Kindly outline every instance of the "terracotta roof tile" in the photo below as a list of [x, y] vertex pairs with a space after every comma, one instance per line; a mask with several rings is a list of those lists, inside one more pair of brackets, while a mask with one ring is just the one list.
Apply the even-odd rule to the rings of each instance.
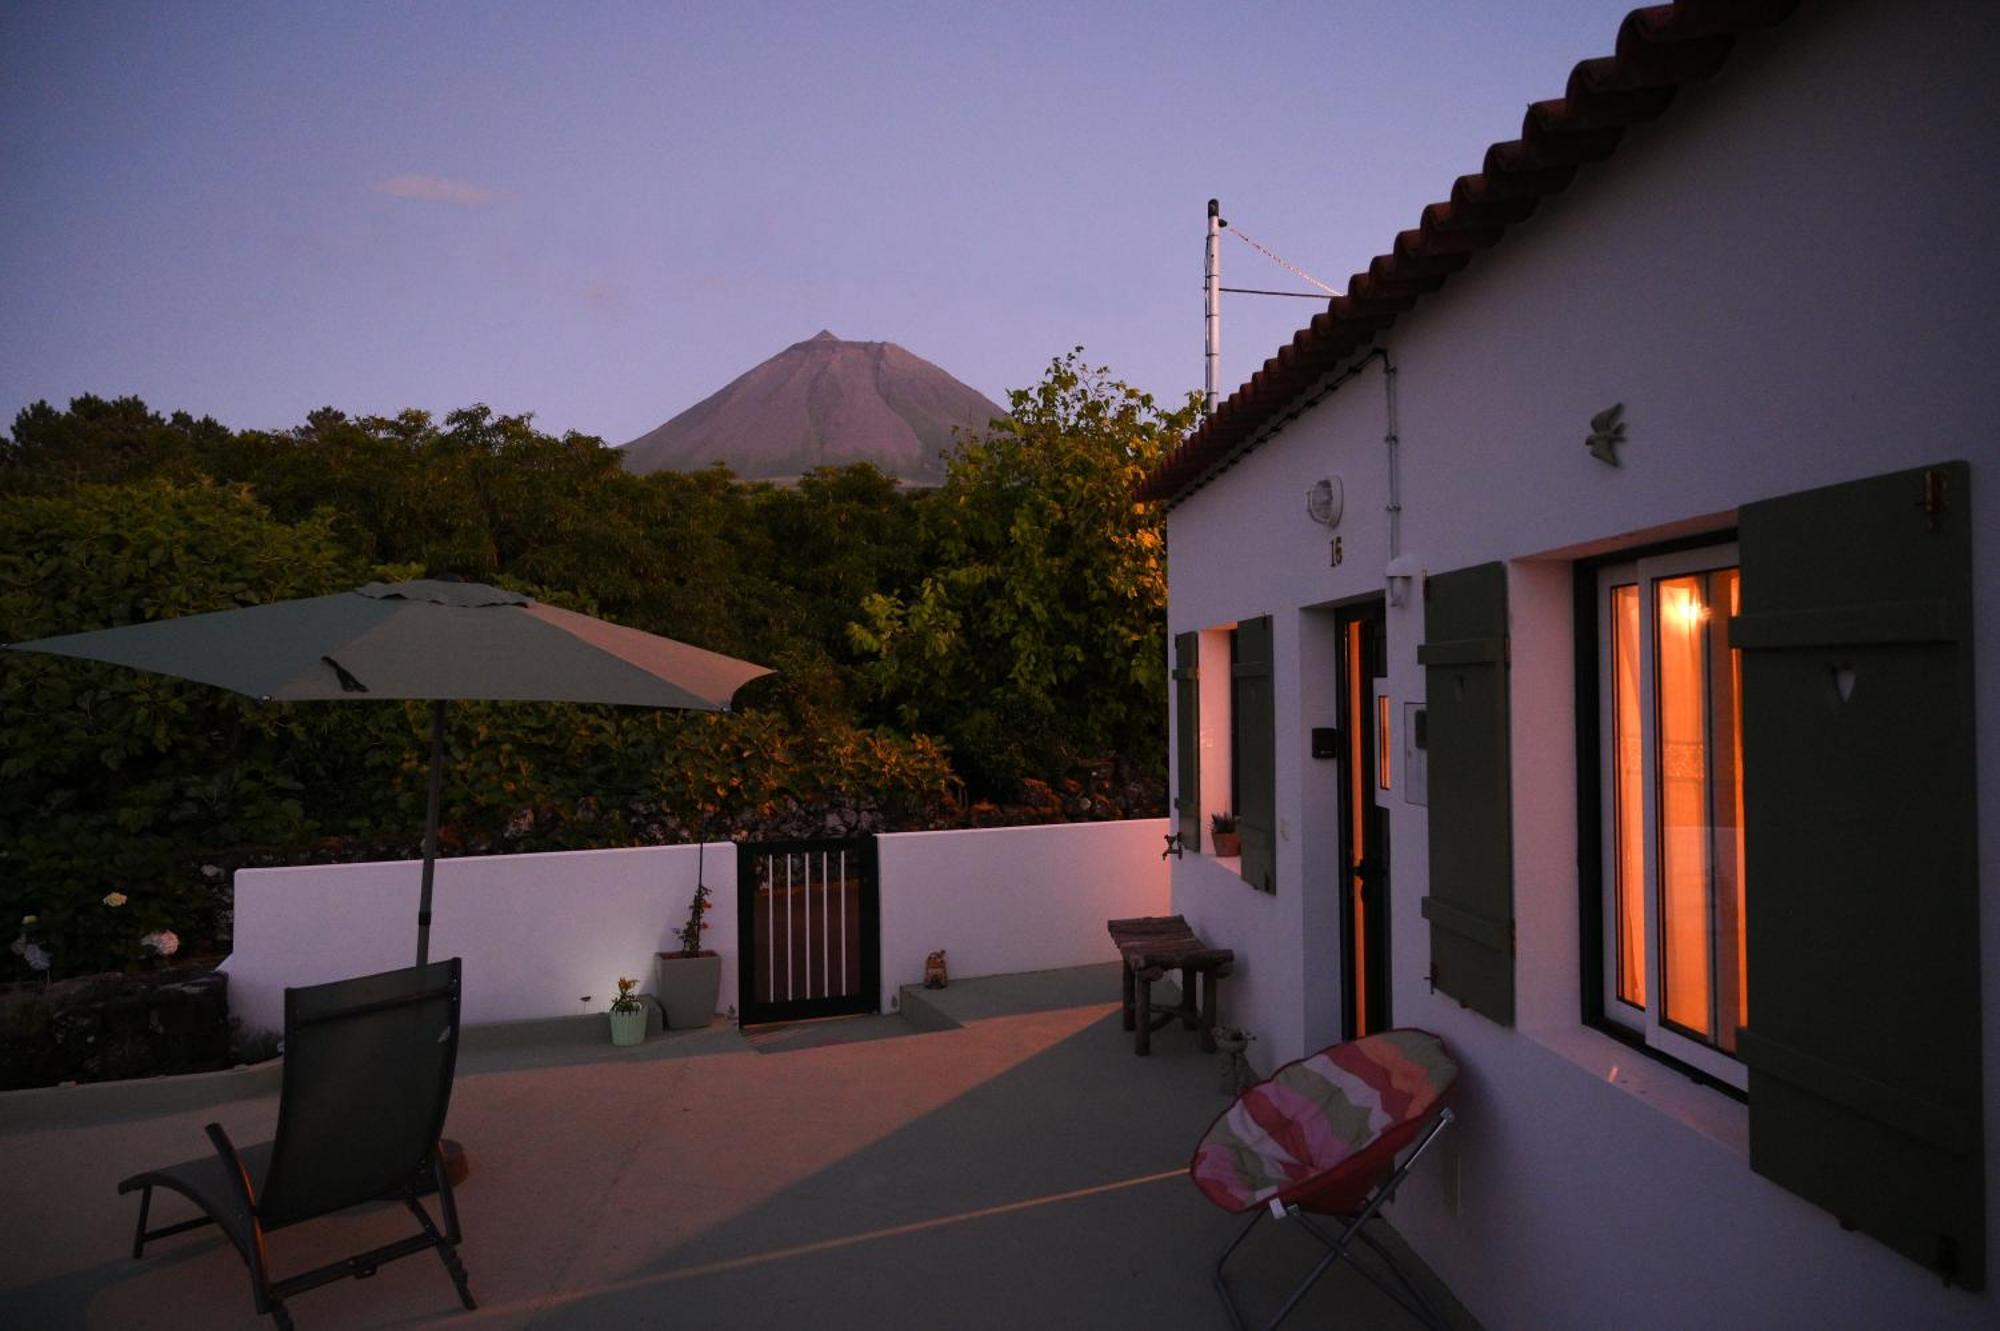
[[1541, 199], [1569, 187], [1578, 168], [1611, 157], [1627, 127], [1655, 119], [1667, 110], [1680, 86], [1709, 78], [1724, 64], [1739, 33], [1780, 22], [1797, 7], [1797, 0], [1680, 0], [1630, 11], [1620, 25], [1614, 55], [1581, 61], [1572, 70], [1563, 97], [1530, 105], [1519, 138], [1491, 145], [1479, 173], [1458, 177], [1447, 200], [1426, 206], [1416, 227], [1396, 235], [1390, 252], [1350, 279], [1347, 296], [1336, 297], [1143, 480], [1134, 492], [1141, 499], [1174, 499], [1232, 462], [1279, 422], [1299, 394], [1386, 328], [1532, 214]]

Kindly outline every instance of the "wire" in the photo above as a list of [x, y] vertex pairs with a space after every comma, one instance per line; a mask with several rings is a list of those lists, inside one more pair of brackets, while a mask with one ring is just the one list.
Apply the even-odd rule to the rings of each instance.
[[[1226, 229], [1237, 236], [1264, 256], [1331, 296], [1339, 296], [1343, 293], [1291, 263], [1244, 233], [1232, 223], [1226, 225]], [[1296, 294], [1292, 293], [1259, 293], [1253, 294]]]
[[1228, 287], [1218, 287], [1220, 291], [1230, 293], [1303, 298], [1323, 301], [1328, 298], [1321, 292], [1295, 292], [1259, 289]]

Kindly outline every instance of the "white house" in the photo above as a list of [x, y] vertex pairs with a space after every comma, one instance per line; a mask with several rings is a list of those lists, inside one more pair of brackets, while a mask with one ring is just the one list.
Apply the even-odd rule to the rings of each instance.
[[[1459, 1123], [1394, 1204], [1395, 1224], [1489, 1327], [1995, 1327], [1995, 1144], [2000, 1135], [2000, 412], [2000, 273], [1992, 232], [2000, 213], [2000, 7], [1966, 0], [1807, 4], [1683, 0], [1629, 15], [1612, 56], [1578, 65], [1562, 98], [1531, 107], [1520, 140], [1501, 144], [1205, 423], [1141, 487], [1168, 508], [1176, 807], [1187, 854], [1173, 866], [1173, 906], [1238, 961], [1223, 1016], [1256, 1032], [1266, 1065], [1393, 1023], [1437, 1031], [1463, 1062]], [[1208, 815], [1240, 817], [1241, 857], [1217, 856]]]

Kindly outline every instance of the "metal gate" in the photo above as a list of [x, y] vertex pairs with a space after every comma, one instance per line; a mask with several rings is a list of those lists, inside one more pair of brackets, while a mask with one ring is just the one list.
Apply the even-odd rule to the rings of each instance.
[[743, 1025], [879, 1011], [879, 891], [874, 837], [852, 839], [741, 843], [738, 850], [739, 966], [739, 1015]]

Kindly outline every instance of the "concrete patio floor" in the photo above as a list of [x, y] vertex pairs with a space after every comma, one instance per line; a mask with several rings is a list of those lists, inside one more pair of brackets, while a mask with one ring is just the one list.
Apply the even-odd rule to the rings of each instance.
[[[1217, 1091], [1218, 1060], [1174, 1027], [1156, 1036], [1152, 1058], [1137, 1059], [1117, 1017], [1115, 966], [958, 982], [913, 1004], [911, 1014], [740, 1032], [722, 1024], [614, 1050], [595, 1021], [468, 1033], [447, 1131], [465, 1144], [474, 1172], [458, 1193], [476, 1312], [462, 1311], [436, 1258], [423, 1254], [300, 1296], [289, 1305], [301, 1327], [808, 1328], [1227, 1327], [1208, 1280], [1211, 1263], [1242, 1222], [1210, 1206], [1182, 1175], [1191, 1147], [1227, 1100]], [[203, 1123], [220, 1120], [240, 1144], [271, 1135], [277, 1095], [233, 1073], [254, 1094], [207, 1105], [165, 1105], [158, 1082], [29, 1094], [0, 1111], [0, 1327], [219, 1328], [269, 1326], [253, 1314], [243, 1265], [214, 1228], [157, 1241], [138, 1262], [128, 1256], [137, 1199], [114, 1194], [120, 1177], [201, 1153]], [[408, 1213], [388, 1208], [278, 1231], [270, 1242], [276, 1272], [291, 1274], [407, 1231]], [[1269, 1225], [1231, 1264], [1249, 1314], [1264, 1317], [1320, 1250], [1304, 1234]], [[1350, 1270], [1336, 1269], [1285, 1325], [1399, 1329], [1417, 1325]], [[1456, 1327], [1474, 1324], [1426, 1272], [1425, 1293]], [[156, 1225], [190, 1210], [179, 1197], [156, 1198]]]

